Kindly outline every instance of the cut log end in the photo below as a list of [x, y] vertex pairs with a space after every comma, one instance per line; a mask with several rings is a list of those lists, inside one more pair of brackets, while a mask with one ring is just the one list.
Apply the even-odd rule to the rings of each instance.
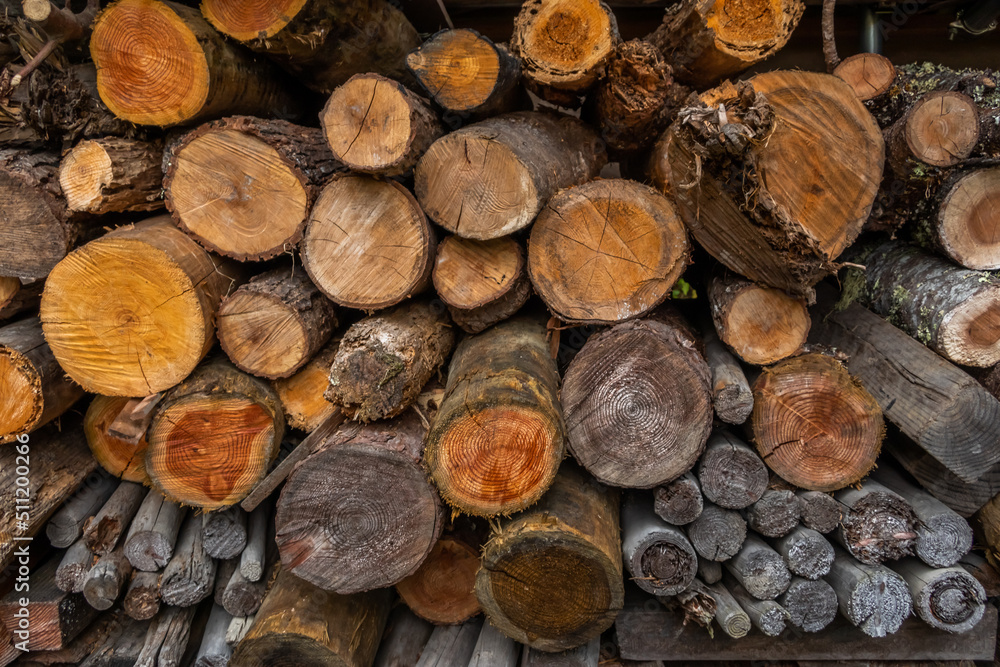
[[335, 341], [315, 355], [304, 367], [289, 378], [276, 380], [273, 384], [274, 388], [280, 399], [289, 426], [311, 433], [327, 420], [337, 408], [324, 398], [323, 394], [327, 387], [330, 369], [336, 355], [339, 341]]
[[937, 230], [938, 244], [950, 257], [963, 266], [976, 270], [991, 270], [1000, 268], [1000, 238], [994, 233], [1000, 224], [1000, 167], [973, 171], [961, 177], [945, 196], [939, 208]]
[[42, 378], [38, 371], [28, 358], [16, 349], [0, 344], [0, 443], [13, 441], [18, 435], [26, 434], [33, 430], [43, 416], [44, 404]]
[[83, 141], [69, 153], [60, 166], [60, 185], [70, 210], [86, 211], [96, 208], [100, 204], [103, 187], [113, 179], [112, 161], [107, 152], [97, 141]]
[[756, 503], [764, 495], [768, 485], [768, 470], [761, 458], [750, 448], [725, 432], [717, 432], [711, 436], [707, 449], [698, 464], [697, 472], [702, 491], [707, 499], [721, 507], [729, 509], [741, 509]]
[[805, 344], [811, 323], [805, 300], [787, 294], [781, 290], [758, 286], [741, 279], [717, 278], [712, 281], [709, 291], [714, 322], [720, 338], [745, 362], [758, 365], [770, 365], [793, 354]]
[[973, 100], [964, 94], [955, 92], [939, 92], [926, 94], [909, 111], [904, 121], [903, 137], [912, 157], [920, 162], [939, 167], [951, 166], [970, 156], [979, 139], [979, 118], [977, 106]]
[[437, 542], [422, 565], [415, 573], [396, 584], [396, 589], [404, 602], [416, 615], [435, 624], [454, 624], [463, 623], [481, 610], [474, 593], [475, 580], [480, 564], [478, 551], [462, 540], [446, 535]]
[[119, 397], [96, 396], [89, 407], [84, 420], [84, 431], [93, 456], [105, 470], [115, 477], [131, 482], [148, 483], [148, 477], [145, 471], [145, 454], [147, 446], [145, 435], [135, 444], [110, 434], [108, 428], [117, 417], [130, 399]]
[[481, 307], [497, 300], [510, 291], [519, 275], [523, 273], [525, 265], [525, 256], [520, 246], [513, 238], [507, 237], [485, 241], [476, 241], [450, 235], [439, 244], [433, 272], [434, 287], [443, 301], [451, 307], [467, 310]]
[[788, 613], [790, 622], [796, 627], [806, 632], [817, 632], [825, 628], [837, 617], [838, 601], [836, 593], [828, 582], [821, 580], [811, 581], [794, 577], [788, 589], [779, 600]]
[[703, 510], [704, 503], [702, 493], [696, 479], [691, 475], [686, 475], [668, 484], [656, 488], [654, 492], [654, 512], [665, 521], [674, 525], [686, 525], [698, 518]]
[[240, 0], [205, 0], [201, 7], [206, 18], [221, 32], [239, 41], [263, 40], [272, 37], [284, 28], [302, 9], [309, 0], [270, 0], [266, 2], [247, 2]]
[[434, 36], [407, 56], [407, 66], [442, 107], [457, 112], [474, 110], [488, 102], [496, 90], [501, 70], [501, 60], [496, 48], [485, 38], [472, 30], [459, 29], [442, 32]]
[[702, 514], [688, 526], [688, 536], [700, 557], [715, 561], [727, 561], [738, 553], [747, 535], [747, 526], [745, 520], [736, 512], [713, 505], [706, 504]]
[[916, 527], [919, 522], [910, 505], [897, 494], [886, 491], [870, 491], [854, 503], [844, 517], [842, 524], [843, 538], [850, 554], [863, 563], [874, 565], [886, 560], [897, 560], [914, 552], [917, 536]]
[[886, 92], [895, 80], [896, 76], [896, 70], [890, 60], [881, 54], [873, 53], [859, 53], [846, 58], [836, 67], [833, 74], [850, 85], [861, 101], [868, 101]]
[[811, 491], [797, 492], [802, 510], [801, 518], [803, 525], [821, 533], [828, 533], [832, 531], [839, 525], [842, 515], [841, 506], [832, 496], [826, 493]]

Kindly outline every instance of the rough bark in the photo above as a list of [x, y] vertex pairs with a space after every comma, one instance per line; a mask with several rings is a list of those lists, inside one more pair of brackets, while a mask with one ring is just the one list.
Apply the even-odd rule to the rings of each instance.
[[706, 502], [702, 513], [697, 519], [687, 526], [688, 537], [701, 558], [716, 561], [727, 561], [739, 552], [746, 537], [746, 522], [737, 512], [724, 509], [710, 503]]
[[689, 472], [671, 482], [657, 487], [654, 491], [654, 502], [653, 507], [656, 514], [668, 523], [679, 526], [690, 524], [700, 516], [704, 507], [704, 501], [698, 479]]
[[741, 509], [749, 506], [761, 499], [768, 487], [768, 470], [761, 458], [747, 445], [726, 431], [717, 430], [710, 436], [704, 453], [697, 464], [697, 473], [702, 492], [708, 500], [726, 509]]
[[[72, 474], [67, 480], [68, 488], [59, 490], [60, 496], [48, 513], [58, 509], [45, 526], [47, 538], [54, 547], [68, 547], [80, 538], [86, 521], [97, 513], [118, 486], [118, 482], [102, 472], [95, 472], [97, 464], [85, 449], [77, 455], [73, 450], [80, 439], [76, 438], [68, 438], [68, 451], [62, 454], [69, 454], [69, 462], [79, 464], [88, 461], [89, 470], [83, 475]], [[11, 461], [15, 460], [15, 447], [7, 449]], [[14, 486], [12, 482], [9, 487], [13, 498]], [[13, 464], [9, 469], [14, 472]], [[54, 459], [50, 464], [58, 461]]]
[[109, 428], [129, 402], [129, 398], [117, 397], [95, 396], [86, 413], [83, 427], [91, 452], [100, 465], [111, 475], [126, 482], [148, 483], [148, 477], [145, 471], [145, 453], [147, 446], [145, 434], [134, 444], [112, 434]]
[[997, 223], [997, 203], [1000, 199], [1000, 168], [994, 167], [976, 168], [956, 168], [943, 177], [933, 196], [927, 198], [926, 190], [922, 190], [923, 198], [914, 206], [916, 219], [913, 228], [913, 239], [922, 245], [943, 254], [958, 264], [972, 270], [992, 270], [1000, 268], [1000, 243], [993, 233]]
[[61, 161], [59, 167], [59, 182], [69, 210], [97, 215], [112, 213], [158, 210], [163, 207], [162, 166], [163, 144], [159, 141], [146, 141], [116, 137], [105, 137], [80, 141]]
[[143, 501], [129, 528], [125, 543], [125, 553], [136, 569], [151, 572], [161, 569], [171, 560], [176, 540], [185, 515], [185, 509], [173, 502], [166, 500], [160, 492], [152, 488]]
[[681, 530], [666, 523], [655, 514], [649, 493], [632, 492], [624, 499], [621, 514], [623, 561], [633, 580], [641, 589], [656, 595], [673, 595], [687, 588], [693, 581], [696, 575], [698, 558], [693, 547]]
[[954, 166], [971, 156], [979, 140], [979, 111], [973, 99], [963, 93], [948, 91], [927, 93], [908, 108], [899, 120], [885, 130], [887, 161], [893, 172], [901, 178], [908, 178], [912, 175], [921, 176], [928, 169]]
[[122, 481], [97, 513], [85, 522], [83, 530], [83, 541], [92, 552], [102, 556], [106, 555], [115, 549], [126, 529], [131, 523], [148, 493], [146, 488], [140, 483]]

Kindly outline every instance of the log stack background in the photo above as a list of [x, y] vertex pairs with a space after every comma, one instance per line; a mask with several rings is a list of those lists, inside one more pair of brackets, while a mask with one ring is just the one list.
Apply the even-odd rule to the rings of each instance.
[[[481, 11], [461, 1], [429, 7], [372, 0], [51, 2], [4, 0], [0, 52], [0, 421], [0, 665], [284, 665], [417, 666], [653, 665], [668, 662], [807, 664], [842, 661], [961, 664], [993, 659], [1000, 583], [1000, 261], [1000, 79], [978, 59], [970, 70], [861, 53], [839, 61], [817, 35], [808, 45], [815, 57], [826, 47], [828, 73], [778, 66], [817, 25], [818, 9], [799, 2], [681, 2], [668, 8], [591, 1], [539, 0]], [[30, 559], [19, 556], [15, 537], [32, 537]], [[23, 606], [30, 612], [30, 639], [18, 635]], [[29, 601], [14, 583], [30, 572]]]

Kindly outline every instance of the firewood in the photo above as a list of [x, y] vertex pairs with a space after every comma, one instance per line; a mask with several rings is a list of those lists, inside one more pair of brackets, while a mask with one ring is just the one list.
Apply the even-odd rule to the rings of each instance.
[[[690, 248], [682, 223], [670, 201], [651, 187], [625, 179], [595, 180], [560, 192], [546, 203], [533, 226], [529, 244], [529, 274], [535, 290], [555, 314], [565, 321], [580, 323], [612, 323], [647, 314], [666, 298], [688, 263]], [[579, 275], [590, 275], [585, 282]], [[609, 225], [613, 234], [605, 233]], [[578, 272], [589, 266], [584, 274]]]
[[[217, 580], [216, 589], [217, 594], [225, 611], [233, 616], [247, 616], [255, 614], [259, 609], [267, 592], [270, 576], [265, 576], [255, 581], [251, 581], [244, 577], [237, 564], [230, 576], [223, 583]], [[276, 562], [276, 558], [271, 560], [272, 565]], [[266, 574], [271, 574], [269, 569]]]
[[194, 662], [192, 667], [227, 667], [233, 651], [226, 642], [226, 632], [233, 617], [224, 609], [216, 604], [211, 609]]
[[766, 537], [777, 538], [788, 534], [798, 525], [801, 514], [801, 509], [797, 498], [793, 491], [772, 489], [764, 492], [760, 499], [744, 511], [748, 526], [753, 530]]
[[457, 626], [439, 626], [435, 628], [416, 663], [416, 667], [461, 667], [468, 664], [473, 654], [482, 627], [485, 623], [482, 618], [477, 617]]
[[511, 44], [512, 52], [521, 59], [525, 84], [537, 95], [555, 104], [569, 107], [578, 106], [580, 97], [604, 74], [604, 67], [620, 40], [616, 18], [609, 7], [599, 0], [525, 0], [515, 20]]
[[237, 505], [203, 515], [203, 542], [206, 553], [210, 556], [219, 560], [228, 560], [240, 556], [247, 543], [248, 536], [246, 512]]
[[372, 663], [389, 613], [391, 595], [386, 589], [346, 596], [324, 591], [282, 569], [268, 593], [248, 633], [235, 649], [229, 664], [233, 667], [281, 667], [313, 663], [323, 664], [368, 665]]
[[979, 140], [979, 112], [974, 100], [963, 93], [948, 91], [944, 92], [929, 92], [910, 106], [900, 119], [886, 129], [886, 146], [888, 163], [896, 175], [904, 178], [913, 170], [924, 170], [930, 167], [945, 167], [954, 166], [971, 155]]
[[435, 544], [417, 571], [397, 583], [395, 588], [403, 602], [419, 617], [435, 624], [449, 625], [462, 623], [481, 611], [479, 602], [474, 593], [476, 574], [480, 565], [480, 545], [472, 544], [460, 534], [446, 533]]
[[509, 236], [481, 242], [450, 235], [438, 245], [432, 276], [433, 285], [438, 296], [447, 306], [453, 320], [466, 332], [475, 334], [511, 316], [525, 304], [532, 291], [527, 272], [525, 251], [517, 241]]
[[[103, 11], [95, 20], [89, 50], [98, 71], [97, 85], [102, 101], [119, 117], [139, 125], [172, 126], [225, 115], [242, 114], [291, 118], [299, 112], [298, 102], [272, 67], [227, 42], [210, 26], [196, 9], [175, 3], [150, 0], [119, 0]], [[142, 52], [144, 57], [138, 60], [133, 55]]]
[[89, 550], [81, 537], [66, 550], [56, 570], [54, 577], [55, 585], [61, 590], [72, 593], [81, 593], [88, 574], [99, 557]]
[[783, 632], [790, 617], [789, 612], [772, 599], [760, 600], [751, 595], [732, 576], [725, 576], [723, 580], [727, 588], [733, 597], [750, 618], [751, 624], [766, 636], [774, 637], [779, 635]]
[[724, 633], [733, 638], [738, 639], [748, 634], [752, 626], [750, 618], [722, 582], [707, 586], [715, 602], [714, 618]]
[[335, 412], [338, 408], [325, 399], [323, 395], [329, 383], [329, 372], [340, 344], [340, 337], [336, 336], [310, 359], [308, 363], [290, 377], [276, 380], [272, 382], [273, 387], [280, 399], [288, 426], [309, 433], [315, 430]]
[[884, 637], [898, 631], [903, 621], [910, 615], [912, 608], [910, 593], [903, 578], [883, 565], [867, 565], [858, 561], [843, 549], [835, 548], [836, 554], [830, 573], [825, 580], [835, 589], [841, 614], [870, 637]]
[[59, 167], [59, 182], [69, 210], [99, 215], [116, 212], [157, 210], [164, 206], [162, 184], [163, 175], [162, 164], [163, 144], [158, 141], [146, 141], [116, 137], [106, 137], [80, 141], [61, 161]]
[[122, 481], [97, 513], [86, 521], [83, 530], [83, 541], [90, 550], [99, 555], [106, 555], [114, 550], [124, 532], [133, 520], [147, 494], [147, 489], [140, 484], [134, 482]]
[[294, 0], [261, 4], [250, 4], [237, 0], [207, 0], [202, 6], [202, 12], [215, 28], [259, 53], [265, 54], [314, 90], [328, 93], [358, 72], [374, 72], [394, 78], [405, 76], [405, 55], [420, 44], [420, 37], [398, 6], [384, 0]]
[[159, 574], [154, 572], [146, 572], [134, 569], [130, 583], [122, 604], [125, 611], [131, 618], [138, 620], [149, 620], [156, 616], [160, 609], [159, 582]]
[[1000, 284], [975, 271], [961, 268], [943, 259], [902, 243], [890, 241], [875, 246], [871, 246], [851, 255], [851, 260], [867, 267], [863, 272], [852, 268], [846, 281], [859, 283], [859, 290], [848, 287], [850, 295], [857, 294], [860, 303], [954, 363], [986, 368], [1000, 361]]
[[783, 557], [788, 568], [792, 574], [810, 580], [816, 580], [827, 575], [834, 559], [834, 548], [823, 535], [812, 529], [802, 526], [798, 526], [787, 534], [771, 541], [771, 545]]
[[[115, 667], [134, 664], [143, 646], [148, 623], [130, 619], [120, 608], [114, 608], [100, 616], [63, 651], [56, 651], [40, 654], [52, 659], [55, 664], [64, 663], [67, 658], [80, 667]], [[61, 652], [66, 655], [60, 657]]]
[[334, 90], [319, 116], [326, 140], [336, 158], [351, 170], [388, 177], [399, 176], [409, 172], [434, 141], [445, 133], [428, 100], [414, 93], [398, 82], [374, 73], [355, 74]]
[[681, 530], [664, 522], [655, 512], [649, 494], [632, 492], [623, 501], [621, 517], [623, 561], [633, 580], [641, 589], [656, 595], [673, 595], [687, 588], [696, 577], [698, 558], [688, 539]]
[[953, 633], [966, 633], [979, 623], [985, 612], [986, 594], [982, 586], [974, 577], [959, 566], [935, 569], [912, 557], [891, 565], [892, 569], [904, 578], [912, 596], [914, 610], [918, 616], [930, 626]]
[[703, 511], [704, 503], [701, 489], [696, 477], [689, 472], [671, 482], [657, 487], [654, 491], [654, 512], [667, 523], [680, 526], [689, 524], [698, 518]]
[[[72, 487], [65, 490], [63, 498], [67, 501], [52, 517], [46, 526], [46, 534], [51, 544], [56, 547], [68, 547], [81, 537], [85, 522], [97, 513], [118, 486], [118, 482], [102, 472], [88, 474], [85, 479], [73, 475]], [[76, 463], [82, 462], [84, 454], [73, 458]], [[14, 489], [12, 484], [9, 488]]]
[[701, 328], [702, 338], [705, 349], [705, 357], [711, 371], [711, 380], [713, 399], [713, 406], [717, 417], [724, 422], [735, 425], [744, 423], [751, 413], [753, 406], [753, 395], [746, 377], [738, 361], [719, 339], [713, 324], [705, 321]]
[[816, 491], [800, 491], [796, 492], [801, 508], [801, 520], [804, 526], [820, 533], [830, 533], [839, 525], [842, 515], [840, 504], [830, 494]]
[[[426, 430], [415, 413], [409, 412], [391, 421], [346, 425], [316, 449], [289, 477], [278, 501], [275, 523], [282, 564], [290, 573], [324, 589], [346, 594], [390, 586], [416, 571], [440, 535], [443, 523], [443, 506], [421, 465], [421, 451]], [[329, 568], [329, 562], [338, 562], [337, 568]]]
[[971, 550], [973, 542], [973, 532], [967, 521], [945, 505], [923, 490], [909, 483], [893, 468], [883, 465], [871, 475], [872, 479], [904, 498], [911, 507], [919, 521], [916, 528], [917, 536], [914, 554], [931, 567], [947, 567], [955, 564]]
[[762, 287], [740, 277], [731, 274], [714, 276], [709, 285], [708, 294], [714, 325], [721, 340], [727, 345], [745, 362], [758, 365], [770, 365], [792, 355], [805, 344], [811, 323], [807, 307], [804, 299], [791, 296], [778, 289]]
[[806, 632], [818, 632], [828, 626], [836, 617], [838, 606], [838, 597], [832, 586], [824, 580], [809, 580], [793, 576], [788, 589], [779, 597], [779, 601], [788, 613], [790, 624]]
[[761, 600], [776, 598], [788, 588], [791, 576], [783, 558], [756, 534], [750, 532], [738, 553], [724, 563], [724, 570], [729, 573], [754, 597]]
[[417, 616], [405, 605], [397, 605], [392, 612], [372, 667], [415, 667], [420, 655], [432, 633], [434, 626]]
[[233, 575], [238, 569], [239, 563], [237, 558], [229, 559], [217, 560], [214, 581], [212, 585], [212, 599], [215, 604], [219, 605], [223, 605], [224, 592], [229, 582]]
[[83, 593], [89, 605], [99, 610], [107, 610], [115, 603], [125, 589], [125, 585], [130, 579], [133, 567], [123, 553], [123, 548], [119, 547], [102, 555], [88, 574], [84, 586]]
[[37, 312], [44, 286], [44, 280], [39, 280], [23, 282], [17, 278], [9, 277], [0, 277], [0, 321], [11, 319], [24, 312]]
[[590, 337], [567, 368], [561, 395], [570, 449], [578, 461], [601, 482], [616, 486], [649, 488], [675, 479], [692, 468], [701, 454], [711, 429], [712, 417], [709, 368], [698, 350], [694, 335], [675, 311], [661, 311], [646, 319], [622, 323]]
[[455, 335], [441, 305], [423, 300], [414, 300], [398, 306], [392, 310], [370, 316], [353, 324], [344, 334], [330, 371], [330, 384], [325, 394], [327, 400], [339, 406], [346, 415], [353, 419], [365, 422], [393, 417], [400, 414], [414, 403], [421, 390], [448, 357], [454, 344]]
[[[0, 621], [19, 643], [26, 640], [28, 652], [62, 650], [98, 616], [98, 611], [89, 605], [81, 594], [62, 591], [55, 584], [55, 575], [60, 559], [51, 559], [30, 574], [30, 592], [13, 590], [0, 600]], [[26, 629], [20, 620], [28, 618], [28, 632], [22, 635], [15, 634], [19, 629], [22, 633]], [[23, 598], [27, 598], [27, 605], [20, 604]]]
[[91, 452], [100, 465], [113, 476], [127, 482], [148, 483], [148, 477], [145, 471], [145, 455], [147, 444], [144, 433], [136, 445], [110, 433], [109, 428], [119, 415], [130, 399], [122, 397], [95, 396], [87, 410], [83, 426]]
[[160, 592], [162, 600], [169, 605], [177, 607], [191, 607], [206, 598], [212, 593], [217, 564], [204, 550], [202, 524], [202, 517], [192, 514], [187, 519], [182, 528], [173, 554], [163, 571], [160, 582]]
[[973, 270], [991, 270], [1000, 268], [1000, 242], [991, 235], [996, 219], [997, 203], [1000, 199], [1000, 167], [984, 168], [959, 168], [944, 177], [936, 193], [928, 202], [923, 202], [919, 209], [927, 209], [926, 215], [918, 215], [916, 228], [913, 235], [915, 240], [945, 255], [960, 265]]
[[170, 606], [162, 610], [149, 625], [141, 652], [134, 663], [135, 667], [179, 667], [187, 649], [190, 638], [196, 607], [182, 607]]
[[[812, 286], [837, 267], [833, 261], [853, 242], [867, 219], [881, 180], [884, 158], [884, 144], [878, 126], [847, 84], [833, 76], [818, 73], [771, 71], [736, 85], [728, 83], [702, 95], [702, 104], [686, 108], [653, 149], [650, 177], [659, 189], [672, 192], [682, 218], [698, 243], [730, 269], [753, 281], [799, 295], [810, 296]], [[737, 181], [730, 179], [731, 168], [746, 175]], [[722, 126], [727, 125], [730, 138], [721, 144]], [[802, 167], [810, 164], [817, 165], [815, 170]]]
[[[300, 248], [303, 265], [316, 286], [336, 304], [368, 311], [392, 306], [424, 290], [429, 284], [435, 249], [435, 235], [422, 210], [408, 190], [394, 181], [376, 180], [368, 175], [335, 176], [322, 191], [313, 206]], [[351, 271], [344, 271], [343, 266], [351, 266]]]
[[63, 414], [82, 396], [82, 389], [66, 377], [43, 336], [41, 321], [36, 316], [0, 327], [0, 444], [13, 442]]
[[763, 371], [754, 384], [754, 409], [751, 419], [751, 428], [758, 452], [772, 470], [790, 483], [809, 490], [832, 491], [858, 481], [874, 467], [885, 431], [882, 411], [875, 399], [848, 371], [838, 360], [820, 353], [810, 353], [783, 361]]
[[143, 571], [156, 571], [162, 568], [172, 559], [175, 542], [185, 515], [185, 509], [176, 503], [166, 500], [160, 492], [152, 488], [143, 501], [130, 526], [125, 542], [125, 554], [136, 569]]
[[697, 575], [700, 580], [707, 584], [713, 584], [721, 581], [723, 574], [722, 565], [719, 561], [709, 560], [705, 558], [699, 558], [698, 565]]
[[187, 377], [214, 344], [214, 317], [219, 302], [234, 280], [226, 275], [229, 270], [171, 223], [167, 215], [118, 229], [74, 251], [55, 268], [47, 280], [40, 310], [44, 334], [59, 364], [84, 390], [109, 396], [145, 396], [169, 389]]
[[199, 127], [172, 146], [163, 184], [167, 205], [179, 227], [188, 233], [207, 249], [242, 261], [269, 259], [288, 252], [300, 241], [311, 207], [320, 188], [334, 172], [342, 168], [322, 139], [322, 131], [281, 121], [238, 116], [216, 121]]
[[521, 667], [599, 667], [601, 643], [599, 637], [595, 637], [588, 643], [574, 649], [557, 653], [546, 652], [523, 646]]
[[217, 358], [202, 365], [185, 380], [166, 394], [154, 414], [147, 436], [146, 470], [154, 486], [170, 500], [210, 510], [231, 506], [246, 497], [256, 484], [264, 478], [270, 465], [276, 458], [285, 427], [285, 422], [279, 400], [269, 384], [239, 371], [227, 361]]
[[431, 426], [424, 455], [425, 464], [443, 499], [455, 508], [476, 516], [508, 515], [532, 505], [545, 493], [555, 476], [564, 454], [564, 426], [557, 394], [559, 381], [555, 364], [550, 356], [544, 328], [538, 320], [525, 317], [508, 320], [458, 344], [450, 364], [445, 397]]
[[970, 376], [876, 315], [855, 303], [843, 310], [830, 312], [820, 324], [817, 317], [813, 341], [835, 347], [848, 356], [848, 368], [878, 400], [888, 419], [921, 448], [960, 478], [968, 482], [985, 473], [1000, 460], [1000, 452], [993, 445], [1000, 437], [1000, 403]]
[[738, 512], [721, 508], [706, 501], [703, 510], [699, 517], [687, 526], [687, 534], [692, 544], [701, 558], [717, 561], [726, 561], [738, 553], [746, 537], [746, 522]]
[[618, 493], [589, 478], [574, 464], [566, 462], [548, 493], [534, 506], [503, 523], [485, 547], [481, 569], [477, 575], [476, 594], [488, 617], [504, 634], [532, 647], [548, 651], [561, 651], [584, 644], [611, 626], [624, 601], [621, 564], [622, 552], [616, 523], [618, 518]]
[[[416, 196], [427, 215], [447, 230], [465, 238], [486, 240], [511, 234], [531, 224], [548, 199], [560, 189], [588, 181], [597, 175], [608, 159], [603, 145], [595, 131], [575, 118], [540, 112], [515, 112], [466, 126], [441, 138], [431, 146], [414, 170]], [[495, 159], [487, 160], [490, 151]]]
[[517, 667], [520, 650], [520, 644], [501, 633], [492, 623], [484, 622], [467, 667]]
[[521, 79], [521, 63], [502, 45], [497, 45], [476, 30], [464, 29], [443, 30], [433, 35], [420, 46], [407, 55], [406, 62], [408, 69], [436, 103], [446, 111], [463, 117], [482, 118], [516, 110], [522, 99], [518, 84]]
[[271, 531], [269, 519], [271, 511], [271, 505], [267, 504], [259, 506], [247, 515], [247, 538], [245, 547], [240, 555], [240, 571], [248, 581], [259, 581], [264, 574], [266, 549], [273, 542], [268, 538]]
[[697, 473], [702, 492], [708, 500], [726, 509], [741, 509], [749, 506], [761, 499], [768, 487], [768, 471], [763, 461], [750, 447], [726, 431], [717, 430], [710, 436], [704, 453], [697, 464]]
[[917, 535], [916, 528], [919, 522], [912, 508], [905, 499], [875, 481], [869, 479], [855, 488], [847, 488], [837, 492], [834, 497], [843, 505], [843, 517], [840, 529], [835, 534], [836, 539], [857, 560], [870, 565], [874, 565], [886, 560], [895, 560], [914, 553]]
[[896, 69], [888, 58], [878, 53], [858, 53], [842, 60], [832, 73], [850, 85], [860, 100], [864, 102], [880, 96], [886, 93], [892, 85], [896, 78]]
[[733, 75], [770, 56], [785, 45], [803, 14], [804, 4], [797, 0], [784, 0], [775, 3], [756, 0], [751, 4], [718, 5], [700, 0], [687, 0], [669, 9], [660, 26], [645, 38], [663, 53], [679, 79], [699, 88], [705, 88], [726, 77]]

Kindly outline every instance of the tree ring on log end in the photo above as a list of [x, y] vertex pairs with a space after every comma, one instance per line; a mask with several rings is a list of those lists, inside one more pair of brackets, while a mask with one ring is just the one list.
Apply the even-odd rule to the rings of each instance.
[[31, 432], [42, 417], [44, 406], [42, 390], [42, 379], [34, 365], [22, 354], [13, 348], [0, 345], [0, 443], [13, 441], [17, 436]]
[[480, 557], [477, 550], [460, 540], [445, 536], [436, 543], [425, 561], [415, 573], [397, 583], [396, 588], [400, 596], [415, 614], [434, 624], [454, 624], [463, 622], [479, 612], [480, 605], [473, 592], [477, 572], [480, 566]]
[[201, 5], [202, 11], [209, 22], [219, 31], [239, 41], [244, 42], [272, 37], [288, 25], [298, 14], [309, 0], [204, 0]]
[[912, 609], [912, 598], [908, 587], [903, 578], [883, 566], [872, 575], [864, 578], [851, 592], [846, 605], [853, 623], [871, 637], [882, 637], [896, 632], [906, 618], [910, 616]]
[[881, 54], [873, 53], [859, 53], [846, 58], [836, 67], [833, 74], [850, 85], [860, 100], [865, 101], [870, 100], [886, 92], [895, 80], [896, 76], [896, 70], [890, 60]]
[[[218, 314], [217, 334], [224, 351], [240, 369], [252, 374], [274, 378], [287, 377], [297, 370], [308, 353], [309, 333], [306, 329], [306, 324], [293, 307], [274, 296], [255, 291], [238, 290], [223, 301]], [[261, 343], [280, 339], [281, 345]]]
[[419, 73], [420, 80], [437, 102], [444, 108], [459, 112], [472, 110], [487, 102], [496, 88], [500, 67], [500, 59], [495, 48], [490, 43], [473, 31], [466, 29], [456, 29], [448, 32], [446, 38], [439, 39], [431, 38], [418, 49], [407, 56], [408, 67]]
[[938, 214], [938, 237], [941, 245], [950, 257], [963, 266], [976, 270], [991, 270], [1000, 268], [1000, 171], [1000, 167], [973, 171], [963, 176], [947, 194], [941, 203]]
[[520, 246], [512, 237], [505, 237], [483, 241], [477, 241], [450, 235], [439, 244], [432, 276], [435, 288], [441, 298], [447, 305], [460, 309], [474, 309], [493, 302], [507, 294], [515, 285], [524, 268], [525, 258]]
[[76, 211], [87, 211], [100, 205], [104, 186], [110, 183], [114, 177], [111, 159], [104, 147], [97, 141], [82, 141], [67, 155], [60, 167], [59, 176], [60, 186], [70, 209]]
[[973, 100], [964, 94], [950, 91], [930, 93], [921, 99], [909, 113], [905, 129], [906, 142], [913, 155], [919, 160], [933, 166], [945, 167], [954, 165], [970, 156], [979, 139], [979, 118], [977, 106]]
[[940, 325], [937, 335], [937, 344], [945, 357], [969, 365], [987, 367], [995, 365], [1000, 359], [1000, 284], [987, 289], [980, 290], [968, 298], [957, 308], [946, 314]]

